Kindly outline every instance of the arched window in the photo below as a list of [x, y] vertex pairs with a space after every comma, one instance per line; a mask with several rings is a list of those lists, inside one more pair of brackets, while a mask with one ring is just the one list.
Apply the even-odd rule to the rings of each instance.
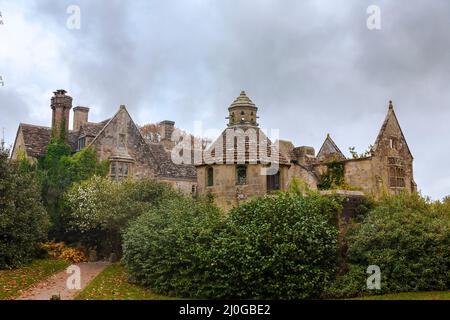
[[236, 168], [236, 184], [241, 185], [243, 185], [247, 183], [247, 166], [243, 165], [238, 165]]
[[214, 184], [214, 169], [212, 167], [208, 167], [207, 170], [207, 186], [213, 186]]

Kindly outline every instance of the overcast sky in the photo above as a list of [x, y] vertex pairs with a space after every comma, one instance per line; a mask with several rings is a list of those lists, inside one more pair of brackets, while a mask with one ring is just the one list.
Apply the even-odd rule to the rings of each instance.
[[[156, 1], [72, 0], [0, 1], [0, 10], [3, 23], [0, 27], [0, 72], [4, 85], [0, 82], [0, 129], [4, 127], [6, 142], [12, 145], [19, 122], [46, 125], [51, 123], [50, 98], [54, 90], [64, 88], [74, 99], [74, 106], [83, 105], [91, 108], [90, 121], [100, 121], [112, 116], [121, 104], [125, 104], [136, 122], [140, 124], [170, 119], [175, 121], [178, 127], [191, 131], [195, 121], [202, 121], [204, 129], [225, 127], [228, 106], [243, 89], [259, 108], [260, 123], [263, 128], [280, 129], [280, 137], [295, 144], [314, 146], [317, 152], [329, 132], [342, 151], [348, 152], [348, 147], [354, 146], [361, 152], [374, 142], [386, 114], [389, 100], [393, 100], [396, 112], [415, 159], [414, 166], [416, 182], [424, 195], [439, 198], [450, 193], [450, 2], [446, 0], [383, 1], [289, 0], [166, 0]], [[381, 16], [381, 30], [369, 30], [366, 25], [368, 5], [379, 5]], [[81, 10], [81, 29], [68, 29], [66, 8], [77, 4]]]

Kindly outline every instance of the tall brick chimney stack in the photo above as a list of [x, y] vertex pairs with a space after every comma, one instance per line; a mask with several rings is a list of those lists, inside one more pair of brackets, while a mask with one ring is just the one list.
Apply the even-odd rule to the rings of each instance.
[[54, 96], [51, 99], [51, 107], [53, 111], [52, 118], [52, 132], [53, 136], [59, 137], [61, 130], [61, 126], [63, 123], [64, 127], [65, 139], [67, 139], [69, 125], [69, 121], [70, 111], [72, 107], [72, 97], [66, 95], [67, 91], [61, 89], [54, 92]]
[[175, 122], [167, 120], [163, 120], [165, 121], [160, 122], [160, 133], [161, 141], [166, 149], [171, 150], [175, 145], [171, 138], [175, 128]]
[[88, 121], [89, 108], [88, 107], [78, 106], [74, 108], [73, 109], [74, 113], [73, 126], [73, 130], [78, 131], [81, 127], [83, 125], [87, 123]]

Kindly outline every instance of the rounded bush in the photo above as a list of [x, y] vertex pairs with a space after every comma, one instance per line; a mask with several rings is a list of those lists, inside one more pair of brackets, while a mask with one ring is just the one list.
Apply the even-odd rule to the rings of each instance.
[[132, 280], [159, 293], [194, 298], [257, 298], [298, 299], [316, 297], [334, 274], [337, 252], [337, 228], [330, 223], [331, 213], [341, 209], [336, 200], [315, 195], [305, 197], [291, 194], [280, 194], [254, 200], [233, 210], [225, 220], [221, 218], [220, 211], [211, 205], [189, 199], [175, 199], [141, 216], [125, 233], [123, 248], [124, 252], [123, 261], [130, 271]]
[[232, 210], [224, 230], [216, 238], [209, 253], [209, 262], [211, 267], [209, 280], [212, 284], [208, 296], [218, 298], [301, 299], [316, 297], [334, 276], [337, 256], [337, 229], [330, 221], [331, 216], [342, 208], [336, 199], [328, 198], [315, 194], [304, 196], [287, 193], [281, 193], [277, 195], [256, 199]]
[[[450, 283], [450, 208], [446, 203], [434, 203], [415, 194], [404, 194], [396, 196], [387, 197], [377, 204], [364, 220], [350, 229], [346, 237], [346, 242], [348, 246], [348, 261], [351, 270], [346, 274], [338, 278], [336, 283], [330, 290], [329, 294], [336, 297], [342, 297], [360, 295], [366, 293], [380, 293], [437, 290], [448, 290]], [[367, 290], [366, 280], [369, 275], [365, 272], [370, 265], [376, 265], [380, 267], [381, 275], [381, 290]]]
[[153, 207], [137, 219], [124, 234], [122, 261], [129, 271], [133, 282], [149, 287], [156, 292], [177, 296], [198, 297], [201, 293], [207, 271], [207, 266], [201, 258], [211, 245], [212, 239], [221, 225], [222, 218], [220, 210], [209, 204], [186, 197], [174, 197], [167, 200], [158, 207]]

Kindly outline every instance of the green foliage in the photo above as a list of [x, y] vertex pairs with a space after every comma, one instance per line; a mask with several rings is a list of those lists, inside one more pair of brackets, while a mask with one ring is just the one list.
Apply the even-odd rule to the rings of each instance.
[[345, 186], [345, 166], [343, 162], [332, 161], [326, 164], [327, 168], [326, 172], [323, 173], [320, 177], [320, 181], [317, 186], [320, 190], [340, 189], [339, 188]]
[[205, 261], [204, 256], [211, 246], [211, 242], [221, 225], [222, 218], [220, 210], [205, 201], [201, 201], [186, 197], [171, 197], [159, 206], [151, 209], [136, 220], [127, 231], [124, 236], [123, 249], [124, 253], [122, 261], [130, 271], [132, 281], [148, 287], [155, 292], [179, 296], [195, 297], [203, 295], [203, 287], [209, 285], [206, 278], [209, 266]]
[[368, 276], [365, 272], [369, 265], [378, 265], [381, 270], [381, 289], [378, 293], [400, 292], [405, 291], [442, 290], [449, 289], [450, 283], [450, 207], [444, 203], [430, 201], [416, 194], [403, 194], [395, 196], [390, 196], [383, 198], [361, 223], [357, 223], [347, 232], [346, 243], [348, 247], [348, 261], [350, 265], [350, 271], [343, 276], [339, 277], [336, 283], [329, 289], [329, 294], [337, 297], [354, 296], [368, 293], [366, 286], [366, 280]]
[[133, 280], [139, 284], [146, 286], [159, 293], [196, 298], [265, 298], [288, 299], [308, 298], [317, 296], [334, 274], [337, 251], [337, 229], [329, 223], [329, 216], [341, 208], [335, 200], [315, 194], [306, 197], [287, 193], [281, 193], [276, 195], [257, 199], [233, 209], [229, 216], [223, 220], [218, 209], [204, 202], [183, 198], [171, 200], [164, 205], [141, 216], [127, 231], [125, 235], [123, 261], [130, 271]]
[[148, 179], [134, 181], [128, 180], [117, 182], [110, 179], [95, 176], [90, 179], [79, 183], [75, 183], [65, 196], [65, 208], [63, 218], [64, 229], [70, 233], [66, 236], [73, 242], [77, 241], [87, 248], [96, 248], [101, 256], [112, 252], [121, 254], [121, 233], [131, 221], [153, 207], [158, 206], [167, 198], [179, 196], [170, 186]]
[[335, 200], [317, 195], [304, 196], [287, 193], [279, 193], [278, 195], [255, 199], [232, 210], [224, 230], [214, 240], [208, 257], [211, 268], [209, 281], [214, 284], [207, 293], [209, 297], [222, 298], [294, 299], [315, 298], [334, 275], [337, 256], [337, 228], [329, 223], [329, 217], [342, 208]]
[[74, 183], [85, 180], [95, 175], [105, 176], [108, 172], [109, 162], [105, 161], [101, 163], [98, 163], [95, 149], [91, 147], [87, 147], [71, 156], [71, 150], [70, 146], [66, 144], [63, 138], [52, 138], [51, 142], [47, 147], [45, 156], [39, 160], [37, 170], [40, 177], [42, 192], [42, 196], [46, 208], [52, 219], [52, 223], [51, 236], [60, 240], [64, 239], [65, 230], [63, 228], [61, 218], [61, 214], [64, 209], [62, 199], [64, 194], [71, 186]]
[[38, 251], [38, 243], [46, 238], [49, 222], [48, 216], [42, 204], [39, 192], [38, 184], [34, 174], [21, 169], [18, 163], [11, 163], [8, 159], [8, 151], [0, 147], [0, 259], [0, 269], [5, 268], [12, 268], [28, 262], [35, 257]]

